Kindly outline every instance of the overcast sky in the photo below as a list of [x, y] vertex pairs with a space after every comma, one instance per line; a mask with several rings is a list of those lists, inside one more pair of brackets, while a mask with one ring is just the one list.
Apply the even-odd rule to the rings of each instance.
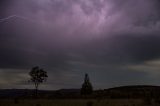
[[96, 89], [127, 85], [160, 85], [160, 0], [0, 0], [0, 88], [33, 88], [33, 86], [27, 82], [29, 78], [28, 73], [32, 67], [37, 66], [47, 71], [49, 77], [47, 82], [40, 86], [40, 89], [50, 89], [73, 88], [80, 88], [84, 78], [84, 74], [88, 73], [94, 88]]

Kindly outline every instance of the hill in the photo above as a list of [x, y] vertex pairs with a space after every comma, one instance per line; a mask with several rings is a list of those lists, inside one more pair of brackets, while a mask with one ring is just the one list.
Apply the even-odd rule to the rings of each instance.
[[156, 86], [142, 85], [134, 85], [130, 86], [124, 86], [111, 88], [102, 90], [95, 91], [98, 92], [95, 94], [100, 94], [98, 95], [104, 97], [109, 98], [143, 98], [145, 97], [156, 98], [158, 97], [159, 99], [160, 91], [160, 86]]

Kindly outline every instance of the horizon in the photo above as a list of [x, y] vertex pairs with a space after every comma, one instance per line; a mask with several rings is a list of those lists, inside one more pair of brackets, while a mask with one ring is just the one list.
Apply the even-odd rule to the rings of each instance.
[[28, 83], [29, 78], [29, 73], [33, 67], [38, 66], [43, 69], [48, 73], [48, 77], [47, 81], [40, 85], [40, 89], [51, 89], [74, 88], [81, 88], [84, 79], [85, 73], [89, 73], [89, 77], [94, 89], [101, 89], [112, 88], [117, 86], [138, 85], [155, 85], [160, 86], [160, 13], [160, 0], [118, 0], [65, 0], [40, 0], [36, 1], [32, 0], [16, 0], [12, 1], [8, 0], [1, 0], [0, 3], [0, 75], [0, 89], [7, 88], [30, 89], [34, 88], [33, 84]]
[[[160, 86], [156, 85], [119, 85], [121, 86], [116, 86], [102, 89], [101, 88], [97, 89], [93, 89], [93, 91], [103, 90], [107, 90], [116, 88], [127, 87], [160, 87]], [[53, 89], [38, 89], [38, 91], [53, 91], [66, 90], [80, 90], [81, 88], [82, 87], [78, 88], [67, 88]], [[0, 89], [1, 90], [35, 90], [34, 86], [33, 88], [3, 88], [5, 89], [1, 88]]]

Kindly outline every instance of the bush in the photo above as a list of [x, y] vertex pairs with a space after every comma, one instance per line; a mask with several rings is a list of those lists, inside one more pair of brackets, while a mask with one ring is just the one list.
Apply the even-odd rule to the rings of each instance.
[[93, 106], [93, 102], [92, 101], [88, 101], [86, 104], [86, 106]]

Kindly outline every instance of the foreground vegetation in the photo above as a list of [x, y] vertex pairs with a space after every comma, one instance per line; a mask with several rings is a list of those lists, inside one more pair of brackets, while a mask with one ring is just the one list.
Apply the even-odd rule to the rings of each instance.
[[100, 99], [102, 100], [92, 99], [87, 100], [83, 99], [66, 99], [58, 100], [36, 99], [12, 99], [8, 100], [3, 99], [3, 101], [1, 98], [0, 102], [0, 106], [158, 106], [158, 102], [157, 104], [154, 100], [151, 100], [151, 102], [148, 102], [148, 100], [138, 99]]

